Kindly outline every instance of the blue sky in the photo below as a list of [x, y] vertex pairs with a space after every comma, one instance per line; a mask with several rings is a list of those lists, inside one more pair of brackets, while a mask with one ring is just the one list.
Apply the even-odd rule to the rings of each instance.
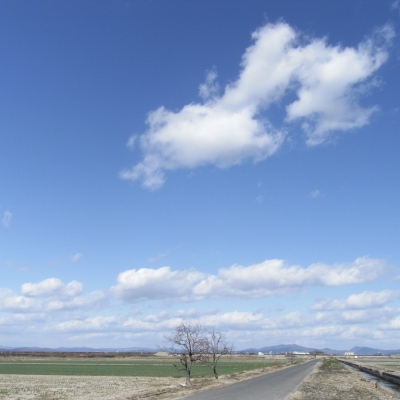
[[24, 346], [155, 347], [162, 344], [164, 335], [184, 320], [224, 331], [237, 349], [290, 343], [319, 348], [347, 349], [357, 344], [385, 349], [398, 348], [400, 323], [399, 184], [400, 57], [399, 38], [400, 1], [257, 0], [171, 1], [90, 0], [50, 1], [7, 0], [0, 2], [0, 184], [0, 346]]

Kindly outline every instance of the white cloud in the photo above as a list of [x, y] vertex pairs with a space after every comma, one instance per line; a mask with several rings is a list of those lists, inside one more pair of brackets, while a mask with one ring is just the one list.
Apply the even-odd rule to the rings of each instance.
[[336, 326], [331, 325], [329, 326], [319, 326], [310, 328], [303, 331], [303, 336], [312, 338], [321, 337], [327, 338], [328, 343], [329, 342], [329, 338], [338, 336], [343, 332], [344, 328], [341, 326], [336, 325]]
[[385, 45], [381, 48], [379, 44], [383, 38], [386, 44], [392, 40], [394, 32], [389, 26], [385, 26], [372, 37], [364, 41], [356, 48], [328, 47], [324, 41], [315, 41], [294, 54], [294, 58], [300, 57], [301, 61], [298, 72], [298, 78], [301, 85], [297, 92], [298, 100], [287, 106], [288, 120], [304, 119], [303, 127], [307, 135], [307, 144], [316, 145], [323, 143], [328, 139], [331, 132], [339, 130], [346, 130], [363, 126], [368, 123], [370, 116], [376, 109], [375, 107], [363, 108], [357, 103], [360, 96], [360, 83], [364, 82], [387, 60], [387, 53]]
[[28, 323], [36, 322], [36, 323], [45, 321], [46, 314], [44, 313], [30, 313], [30, 314], [14, 312], [14, 313], [10, 314], [6, 316], [1, 316], [0, 319], [0, 324], [3, 328], [8, 325], [11, 326], [22, 326], [27, 324]]
[[385, 290], [378, 292], [365, 291], [361, 293], [357, 294], [350, 295], [347, 299], [343, 300], [335, 299], [327, 299], [321, 300], [314, 305], [311, 309], [314, 310], [346, 310], [369, 309], [374, 308], [381, 307], [390, 302], [399, 298], [400, 298], [400, 291]]
[[83, 319], [71, 320], [65, 321], [57, 324], [57, 329], [64, 331], [81, 331], [102, 330], [107, 329], [114, 326], [118, 323], [118, 318], [111, 316], [97, 316]]
[[[350, 337], [357, 338], [357, 334], [363, 339], [368, 332], [376, 338], [379, 331], [373, 329], [366, 324], [362, 327], [358, 326], [357, 322], [369, 322], [361, 320], [357, 321], [355, 314], [347, 320], [342, 316], [337, 316], [335, 320], [329, 321], [322, 321], [317, 318], [296, 311], [276, 316], [271, 316], [264, 312], [241, 311], [235, 310], [224, 312], [215, 311], [210, 313], [192, 313], [189, 317], [184, 309], [171, 313], [164, 312], [140, 317], [93, 316], [95, 317], [66, 320], [56, 324], [55, 329], [70, 333], [91, 332], [91, 334], [101, 331], [105, 336], [122, 337], [128, 335], [146, 334], [146, 340], [153, 338], [154, 342], [160, 345], [166, 332], [172, 330], [182, 322], [198, 323], [207, 328], [215, 328], [221, 331], [229, 333], [229, 337], [242, 341], [244, 337], [248, 336], [247, 345], [254, 342], [254, 337], [256, 333], [258, 343], [270, 343], [273, 339], [281, 343], [292, 340], [294, 336], [299, 340], [306, 338], [325, 338], [327, 343], [331, 342], [339, 337]], [[392, 322], [391, 326], [395, 326], [397, 322]]]
[[20, 329], [22, 323], [31, 343], [36, 334], [39, 339], [45, 329], [48, 335], [53, 335], [91, 347], [104, 347], [115, 342], [119, 343], [118, 347], [128, 347], [135, 345], [155, 347], [162, 344], [166, 333], [174, 329], [182, 322], [198, 323], [207, 328], [215, 328], [229, 335], [229, 341], [239, 344], [238, 349], [255, 346], [293, 342], [294, 337], [299, 344], [315, 346], [318, 341], [323, 347], [327, 346], [336, 347], [342, 342], [346, 343], [350, 341], [366, 345], [376, 339], [384, 340], [384, 329], [393, 330], [392, 340], [399, 325], [398, 310], [388, 309], [381, 315], [378, 310], [369, 314], [366, 310], [347, 311], [340, 314], [330, 313], [328, 318], [320, 314], [312, 315], [296, 311], [290, 311], [284, 314], [271, 315], [269, 311], [243, 311], [232, 307], [232, 311], [181, 309], [170, 311], [161, 311], [147, 315], [143, 311], [133, 316], [126, 316], [125, 310], [120, 314], [103, 315], [104, 309], [100, 310], [101, 314], [89, 316], [81, 313], [32, 313], [28, 315], [22, 310], [4, 318], [0, 313], [0, 325], [4, 332]]
[[157, 256], [151, 257], [147, 260], [150, 263], [156, 262], [161, 260], [162, 259], [166, 257], [170, 254], [170, 250], [168, 250], [164, 252], [156, 255]]
[[8, 211], [5, 211], [3, 214], [3, 216], [2, 223], [5, 228], [9, 228], [11, 223], [12, 215], [12, 213]]
[[92, 309], [97, 307], [106, 301], [106, 297], [104, 291], [95, 291], [91, 292], [86, 295], [82, 295], [83, 285], [75, 280], [65, 284], [57, 278], [50, 278], [35, 284], [27, 283], [22, 285], [21, 290], [21, 295], [15, 294], [11, 289], [0, 288], [0, 311], [26, 313], [50, 313], [55, 311], [76, 310]]
[[50, 278], [37, 283], [26, 283], [22, 285], [21, 290], [24, 295], [33, 297], [38, 296], [50, 296], [56, 294], [69, 297], [75, 296], [83, 292], [83, 286], [80, 282], [72, 281], [67, 284], [65, 284], [60, 280], [56, 278]]
[[[202, 324], [205, 328], [215, 328], [228, 333], [231, 338], [245, 346], [251, 346], [256, 336], [258, 346], [289, 341], [295, 336], [298, 340], [340, 343], [361, 340], [366, 341], [381, 336], [385, 329], [396, 331], [398, 308], [385, 306], [387, 302], [397, 300], [400, 295], [398, 291], [363, 292], [349, 296], [342, 300], [327, 300], [309, 311], [299, 311], [305, 304], [299, 304], [290, 309], [290, 301], [285, 306], [286, 312], [279, 311], [268, 301], [254, 303], [251, 299], [284, 294], [294, 290], [305, 289], [309, 291], [312, 286], [334, 286], [361, 283], [375, 279], [384, 272], [385, 264], [382, 260], [363, 257], [349, 263], [327, 265], [318, 263], [303, 267], [289, 264], [281, 260], [269, 260], [249, 266], [234, 265], [220, 270], [214, 274], [201, 273], [195, 270], [173, 270], [170, 266], [154, 269], [143, 268], [120, 273], [116, 284], [109, 292], [99, 291], [83, 294], [83, 285], [76, 281], [65, 283], [58, 279], [51, 278], [35, 283], [27, 283], [21, 286], [21, 293], [16, 293], [9, 289], [0, 289], [0, 325], [4, 332], [20, 330], [22, 323], [29, 341], [40, 340], [44, 329], [49, 335], [93, 347], [95, 342], [100, 347], [108, 346], [112, 342], [121, 343], [121, 347], [129, 347], [134, 339], [153, 347], [162, 344], [164, 335], [182, 322], [189, 321]], [[196, 303], [185, 309], [181, 301], [197, 301], [204, 299], [211, 300], [213, 309], [203, 307], [204, 303]], [[153, 300], [169, 300], [169, 304], [162, 303], [162, 311], [158, 307], [158, 303], [148, 303]], [[138, 302], [137, 310], [132, 310], [129, 304], [119, 302]]]
[[370, 337], [371, 335], [371, 329], [368, 327], [361, 326], [357, 325], [353, 325], [349, 327], [343, 327], [343, 331], [341, 334], [342, 337], [349, 338], [353, 338]]
[[24, 296], [20, 296], [15, 294], [9, 289], [0, 289], [0, 310], [8, 311], [13, 312], [20, 312], [29, 311], [35, 305], [33, 300]]
[[383, 337], [383, 332], [370, 326], [348, 325], [341, 325], [337, 323], [333, 325], [312, 327], [299, 331], [299, 337], [312, 339], [314, 343], [318, 339], [322, 340], [325, 344], [332, 345], [332, 343], [336, 343], [336, 347], [341, 342], [346, 344], [353, 343], [353, 345], [360, 345], [360, 343], [366, 346], [376, 346], [376, 340], [382, 341]]
[[247, 330], [260, 332], [260, 330], [271, 330], [286, 329], [296, 327], [303, 326], [305, 322], [305, 318], [300, 313], [294, 312], [289, 314], [274, 318], [266, 316], [264, 313], [258, 312], [242, 311], [216, 312], [193, 315], [189, 319], [183, 309], [171, 315], [167, 314], [154, 316], [149, 316], [141, 319], [137, 318], [129, 318], [121, 322], [122, 326], [132, 331], [142, 331], [163, 332], [173, 329], [181, 323], [189, 320], [194, 323], [198, 323], [207, 328], [216, 328], [222, 331], [228, 331], [231, 333], [235, 331], [245, 331]]
[[257, 313], [246, 311], [231, 311], [221, 314], [216, 314], [202, 318], [201, 321], [205, 326], [222, 326], [226, 329], [245, 329], [251, 326], [254, 328], [257, 327], [261, 328], [266, 321], [266, 316], [262, 313]]
[[313, 190], [309, 193], [309, 197], [314, 199], [316, 198], [323, 197], [323, 195], [321, 191], [317, 189], [314, 190]]
[[[322, 39], [303, 40], [300, 34], [284, 22], [264, 26], [252, 34], [254, 42], [245, 52], [242, 58], [241, 69], [238, 79], [226, 87], [220, 96], [215, 68], [209, 72], [204, 83], [198, 88], [204, 103], [192, 103], [175, 112], [162, 107], [148, 113], [146, 132], [138, 137], [134, 135], [127, 143], [131, 148], [137, 141], [143, 154], [142, 162], [120, 173], [123, 179], [142, 180], [145, 187], [155, 189], [163, 185], [165, 180], [165, 171], [211, 165], [224, 168], [239, 164], [246, 160], [261, 161], [275, 153], [283, 143], [286, 131], [294, 123], [301, 122], [308, 146], [312, 146], [324, 143], [330, 139], [332, 132], [349, 130], [367, 124], [376, 107], [363, 108], [358, 101], [366, 89], [368, 81], [387, 59], [387, 48], [395, 33], [390, 26], [385, 26], [355, 48], [332, 46]], [[281, 106], [284, 99], [291, 102], [285, 104], [286, 118], [279, 127], [272, 126], [268, 119], [268, 109], [273, 104]]]
[[336, 264], [332, 266], [324, 264], [313, 264], [308, 267], [286, 265], [283, 260], [267, 260], [259, 264], [248, 266], [235, 265], [229, 268], [220, 270], [217, 276], [210, 276], [198, 284], [194, 289], [194, 293], [201, 296], [210, 295], [228, 295], [244, 297], [260, 297], [281, 294], [290, 290], [298, 289], [310, 286], [335, 286], [366, 282], [375, 279], [383, 272], [384, 264], [382, 260], [375, 260], [364, 257], [356, 260], [352, 263], [344, 264]]
[[386, 329], [395, 330], [399, 330], [400, 328], [400, 317], [396, 317], [392, 319], [391, 319], [388, 323], [383, 325], [383, 328]]
[[51, 311], [74, 310], [78, 310], [96, 308], [107, 300], [104, 291], [95, 291], [83, 296], [75, 296], [71, 298], [67, 298], [63, 297], [59, 299], [55, 298], [47, 299], [43, 304], [44, 309]]
[[352, 310], [350, 311], [346, 311], [341, 314], [341, 318], [342, 317], [344, 321], [354, 323], [364, 323], [370, 320], [371, 316], [370, 312], [366, 310]]
[[137, 270], [128, 270], [119, 274], [117, 280], [118, 284], [110, 289], [113, 294], [126, 300], [131, 300], [165, 298], [185, 298], [190, 296], [193, 285], [203, 278], [203, 273], [188, 270], [184, 271], [172, 271], [170, 267], [162, 267], [157, 269], [142, 268]]
[[304, 325], [305, 321], [304, 316], [298, 312], [292, 312], [282, 316], [276, 317], [267, 317], [264, 313], [258, 312], [260, 313], [237, 311], [232, 311], [221, 314], [217, 314], [200, 318], [201, 324], [208, 326], [219, 326], [225, 330], [235, 329], [233, 330], [249, 329], [256, 330], [261, 329], [266, 330], [285, 329], [297, 327]]
[[111, 290], [114, 295], [127, 301], [136, 301], [140, 299], [156, 299], [163, 298], [187, 300], [197, 300], [205, 298], [233, 297], [256, 298], [275, 295], [305, 288], [309, 286], [336, 286], [360, 283], [375, 280], [384, 270], [384, 261], [362, 257], [351, 263], [329, 265], [323, 264], [313, 264], [305, 268], [297, 265], [286, 265], [283, 260], [267, 260], [261, 263], [248, 266], [235, 265], [225, 269], [221, 269], [216, 275], [207, 275], [194, 270], [174, 271], [169, 267], [164, 267], [157, 269], [144, 269], [124, 271], [118, 275], [117, 284]]
[[199, 88], [199, 94], [205, 101], [211, 99], [216, 98], [219, 90], [219, 86], [217, 81], [217, 74], [216, 69], [212, 69], [212, 70], [208, 72], [206, 78], [206, 82], [200, 85]]
[[192, 168], [209, 164], [226, 167], [241, 163], [245, 158], [253, 158], [256, 162], [272, 154], [277, 150], [283, 139], [283, 134], [268, 128], [267, 124], [255, 119], [251, 109], [244, 109], [236, 111], [230, 111], [221, 106], [213, 104], [192, 104], [186, 106], [177, 114], [169, 111], [162, 107], [155, 111], [151, 112], [148, 118], [149, 131], [140, 138], [141, 146], [145, 154], [144, 159], [130, 170], [126, 170], [121, 173], [122, 178], [134, 180], [143, 179], [144, 186], [154, 189], [160, 187], [164, 182], [164, 170], [173, 170], [179, 168]]
[[78, 252], [79, 253], [76, 253], [70, 256], [70, 261], [73, 263], [77, 262], [78, 261], [79, 261], [82, 256], [82, 253]]

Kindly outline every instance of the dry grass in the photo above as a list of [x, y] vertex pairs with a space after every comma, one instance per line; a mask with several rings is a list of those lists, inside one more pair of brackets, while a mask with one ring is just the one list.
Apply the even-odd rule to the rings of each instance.
[[348, 369], [340, 363], [332, 360], [324, 360], [306, 379], [299, 388], [285, 400], [385, 400], [397, 398], [380, 387], [376, 388], [374, 383], [363, 378], [356, 372]]

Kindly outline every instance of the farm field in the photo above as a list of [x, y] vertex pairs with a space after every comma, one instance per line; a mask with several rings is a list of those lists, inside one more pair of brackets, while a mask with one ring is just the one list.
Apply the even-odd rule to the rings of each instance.
[[178, 360], [171, 357], [122, 357], [103, 358], [97, 357], [92, 359], [72, 357], [65, 358], [51, 357], [0, 357], [0, 399], [15, 400], [35, 399], [46, 400], [81, 400], [106, 399], [110, 400], [163, 399], [178, 397], [205, 387], [231, 383], [250, 376], [277, 369], [290, 364], [289, 360], [283, 359], [269, 360], [257, 357], [234, 356], [220, 360], [218, 371], [221, 377], [218, 381], [213, 378], [209, 368], [198, 365], [194, 366], [192, 370], [193, 384], [191, 388], [185, 388], [183, 384], [185, 380], [183, 372], [178, 372], [172, 364]]
[[[9, 360], [0, 358], [0, 374], [39, 375], [109, 376], [136, 376], [159, 377], [179, 377], [185, 375], [176, 369], [173, 364], [179, 365], [179, 361], [171, 357], [160, 357], [148, 358], [121, 359], [101, 359], [91, 360], [69, 359], [17, 359]], [[285, 360], [268, 360], [260, 358], [240, 357], [233, 357], [220, 360], [218, 366], [218, 372], [222, 375], [242, 372], [279, 364], [285, 363]], [[212, 376], [211, 370], [207, 366], [195, 365], [192, 370], [192, 376]]]

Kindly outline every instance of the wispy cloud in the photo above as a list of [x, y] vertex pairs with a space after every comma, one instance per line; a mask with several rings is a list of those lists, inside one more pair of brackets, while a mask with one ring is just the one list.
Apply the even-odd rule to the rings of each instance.
[[153, 257], [150, 257], [147, 261], [150, 263], [156, 262], [161, 260], [162, 259], [166, 257], [170, 254], [170, 250], [168, 250], [164, 252], [157, 255]]
[[264, 201], [264, 197], [263, 195], [259, 195], [255, 198], [255, 202], [259, 204], [263, 202]]
[[351, 294], [348, 298], [344, 300], [336, 299], [324, 299], [319, 301], [310, 308], [315, 311], [322, 310], [346, 310], [369, 309], [379, 307], [381, 307], [394, 300], [400, 298], [400, 291], [386, 290], [378, 292], [365, 291], [361, 293], [357, 294]]
[[[137, 142], [143, 155], [142, 160], [131, 168], [121, 172], [122, 179], [141, 180], [146, 188], [157, 189], [165, 183], [165, 171], [183, 168], [194, 168], [206, 165], [213, 165], [224, 168], [239, 164], [246, 160], [261, 161], [272, 155], [280, 148], [292, 125], [300, 123], [307, 144], [312, 147], [329, 141], [334, 131], [344, 131], [365, 125], [376, 110], [375, 106], [364, 108], [360, 106], [359, 99], [367, 90], [367, 83], [388, 57], [388, 46], [394, 35], [393, 29], [386, 25], [354, 48], [329, 45], [325, 39], [305, 39], [285, 22], [263, 26], [252, 34], [253, 44], [247, 48], [242, 58], [240, 74], [237, 80], [226, 86], [220, 95], [216, 70], [212, 69], [199, 89], [203, 102], [187, 104], [175, 112], [162, 107], [150, 112], [146, 121], [148, 128], [142, 135], [135, 135], [129, 139], [128, 144], [133, 149]], [[283, 106], [287, 115], [279, 126], [273, 126], [267, 116], [271, 105]]]
[[309, 197], [313, 199], [320, 198], [318, 197], [323, 197], [323, 193], [318, 189], [314, 189], [316, 190], [312, 190], [309, 194]]
[[5, 228], [9, 228], [10, 226], [12, 217], [12, 213], [9, 211], [5, 211], [3, 214], [2, 223]]
[[79, 252], [77, 253], [76, 253], [70, 256], [70, 262], [74, 263], [79, 261], [81, 259], [82, 255], [83, 254]]

